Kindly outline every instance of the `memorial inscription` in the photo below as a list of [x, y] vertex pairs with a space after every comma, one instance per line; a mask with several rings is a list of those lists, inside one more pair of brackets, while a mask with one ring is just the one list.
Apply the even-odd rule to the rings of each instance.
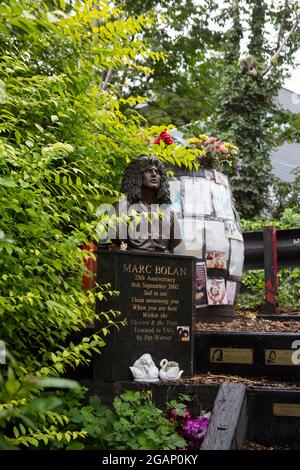
[[293, 356], [294, 350], [290, 349], [265, 349], [265, 364], [268, 365], [274, 365], [279, 366], [283, 365], [290, 366], [295, 366], [300, 364], [295, 364], [293, 361]]
[[212, 347], [210, 350], [210, 362], [213, 363], [222, 362], [220, 363], [235, 364], [253, 364], [253, 350], [245, 348], [216, 348]]
[[135, 334], [135, 338], [137, 342], [161, 341], [171, 341], [176, 334], [178, 325], [178, 321], [173, 319], [179, 308], [179, 299], [174, 298], [174, 292], [179, 291], [180, 283], [176, 277], [186, 276], [187, 272], [186, 267], [176, 268], [172, 268], [169, 266], [158, 266], [127, 263], [123, 263], [123, 272], [129, 276], [131, 294], [130, 299], [132, 311], [141, 314], [136, 318], [130, 318], [129, 323]]
[[277, 416], [300, 417], [300, 404], [294, 403], [273, 403], [273, 416]]

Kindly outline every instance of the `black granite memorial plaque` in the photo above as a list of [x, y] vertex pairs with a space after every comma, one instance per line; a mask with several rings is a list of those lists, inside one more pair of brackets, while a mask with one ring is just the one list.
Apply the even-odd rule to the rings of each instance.
[[[97, 280], [98, 284], [111, 283], [112, 287], [120, 292], [120, 296], [111, 298], [109, 302], [109, 308], [122, 311], [122, 318], [126, 319], [127, 325], [118, 330], [113, 328], [101, 355], [94, 358], [94, 379], [111, 381], [133, 379], [129, 368], [144, 353], [150, 353], [158, 369], [161, 360], [165, 358], [179, 363], [180, 369], [184, 370], [183, 376], [192, 375], [193, 371], [192, 357], [192, 316], [195, 299], [194, 285], [195, 279], [195, 257], [165, 254], [118, 251], [111, 252], [100, 250], [97, 255]], [[98, 311], [105, 310], [108, 306], [100, 301], [97, 307]]]

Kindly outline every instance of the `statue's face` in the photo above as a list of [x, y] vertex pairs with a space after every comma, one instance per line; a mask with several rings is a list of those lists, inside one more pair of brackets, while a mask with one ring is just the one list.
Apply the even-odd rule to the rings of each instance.
[[142, 179], [142, 186], [145, 188], [149, 189], [158, 190], [160, 186], [161, 178], [161, 177], [157, 168], [155, 165], [151, 165], [144, 171]]

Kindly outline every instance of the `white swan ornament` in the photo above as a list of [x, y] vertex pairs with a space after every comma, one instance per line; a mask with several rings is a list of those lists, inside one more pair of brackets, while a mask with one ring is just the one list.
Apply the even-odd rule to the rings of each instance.
[[180, 378], [184, 370], [180, 370], [179, 367], [178, 363], [173, 361], [169, 361], [166, 359], [162, 359], [160, 363], [161, 368], [159, 372], [159, 376], [161, 380], [176, 380]]
[[150, 354], [145, 353], [136, 361], [130, 369], [134, 379], [134, 381], [139, 382], [155, 382], [159, 381], [158, 374], [158, 369], [155, 364]]

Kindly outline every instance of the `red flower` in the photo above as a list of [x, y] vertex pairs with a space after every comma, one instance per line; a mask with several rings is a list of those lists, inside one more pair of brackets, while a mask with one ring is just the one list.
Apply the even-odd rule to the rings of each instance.
[[176, 410], [177, 409], [174, 408], [170, 409], [168, 413], [169, 413], [169, 417], [170, 421], [171, 421], [175, 422], [177, 419], [182, 418], [185, 420], [191, 419], [191, 414], [188, 408], [184, 408], [183, 412], [184, 410], [185, 416], [183, 417], [178, 415]]
[[164, 131], [161, 132], [161, 133], [154, 142], [154, 144], [159, 144], [161, 140], [162, 141], [167, 145], [170, 145], [174, 143], [174, 142], [171, 136], [168, 132]]

